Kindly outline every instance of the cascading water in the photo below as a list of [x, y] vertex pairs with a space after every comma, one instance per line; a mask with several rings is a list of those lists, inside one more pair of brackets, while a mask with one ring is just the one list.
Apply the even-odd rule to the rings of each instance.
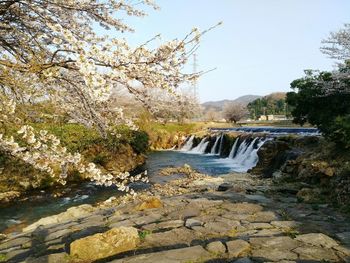
[[227, 158], [232, 159], [234, 156], [235, 158], [235, 154], [237, 150], [238, 145], [239, 137], [237, 137], [231, 150], [229, 154], [229, 157]]
[[193, 135], [186, 141], [185, 145], [181, 148], [181, 151], [188, 151], [192, 149], [193, 145], [193, 141], [195, 136]]
[[218, 136], [217, 136], [214, 144], [212, 148], [211, 147], [211, 152], [209, 153], [213, 154], [217, 154], [217, 151], [216, 151], [220, 138], [221, 140], [222, 135]]
[[[215, 162], [220, 162], [227, 166], [231, 167], [231, 170], [235, 172], [245, 172], [252, 168], [256, 165], [258, 161], [258, 157], [257, 153], [261, 146], [268, 140], [264, 137], [257, 137], [253, 138], [250, 136], [246, 137], [237, 137], [233, 145], [227, 158], [226, 159], [222, 158], [215, 157]], [[188, 153], [203, 154], [205, 153], [209, 143], [208, 137], [204, 137], [196, 147], [193, 147], [194, 136], [192, 135], [180, 150]], [[222, 151], [224, 142], [222, 134], [216, 136], [214, 144], [210, 150], [210, 154], [214, 155], [217, 154], [222, 154]]]
[[224, 140], [224, 136], [222, 135], [220, 139], [220, 143], [219, 150], [217, 154], [219, 154], [219, 156], [222, 152], [223, 144]]
[[208, 144], [209, 144], [209, 140], [208, 142], [206, 137], [204, 138], [203, 138], [199, 144], [197, 146], [190, 150], [190, 152], [195, 153], [204, 153], [206, 149]]
[[258, 157], [257, 153], [260, 148], [264, 143], [266, 140], [265, 138], [257, 137], [252, 140], [251, 142], [247, 141], [250, 139], [245, 139], [240, 145], [236, 155], [231, 160], [233, 164], [233, 170], [237, 171], [238, 172], [245, 172], [252, 168], [256, 165], [258, 161]]

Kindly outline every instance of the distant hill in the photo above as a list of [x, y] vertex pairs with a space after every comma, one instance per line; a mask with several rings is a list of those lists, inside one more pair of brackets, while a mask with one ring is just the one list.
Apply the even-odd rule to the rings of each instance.
[[263, 96], [253, 95], [245, 95], [238, 98], [234, 100], [229, 100], [211, 101], [200, 104], [203, 106], [204, 110], [204, 112], [211, 108], [215, 109], [217, 111], [222, 111], [223, 107], [226, 103], [240, 103], [246, 105], [250, 102], [262, 97]]

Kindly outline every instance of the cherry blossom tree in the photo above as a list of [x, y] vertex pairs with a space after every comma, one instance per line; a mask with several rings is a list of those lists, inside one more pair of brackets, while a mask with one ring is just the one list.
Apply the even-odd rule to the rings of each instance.
[[121, 189], [125, 188], [125, 174], [121, 174], [118, 178], [105, 174], [93, 164], [85, 164], [79, 154], [67, 153], [66, 149], [60, 145], [60, 140], [44, 131], [36, 131], [15, 115], [16, 104], [25, 104], [48, 100], [64, 111], [81, 124], [98, 130], [103, 138], [114, 133], [114, 127], [119, 124], [126, 124], [133, 129], [138, 129], [131, 120], [124, 116], [122, 108], [112, 106], [117, 98], [111, 96], [113, 89], [122, 86], [137, 100], [150, 110], [157, 106], [149, 103], [147, 91], [151, 89], [160, 89], [175, 94], [177, 88], [181, 83], [195, 80], [202, 72], [186, 74], [182, 70], [190, 55], [196, 50], [201, 36], [208, 31], [199, 32], [196, 28], [183, 38], [167, 42], [156, 48], [149, 47], [159, 36], [153, 38], [135, 48], [131, 47], [125, 39], [96, 34], [96, 27], [121, 33], [134, 30], [121, 19], [130, 16], [144, 17], [146, 13], [141, 9], [145, 6], [158, 7], [150, 0], [133, 2], [120, 0], [91, 1], [79, 0], [60, 0], [48, 1], [11, 0], [0, 2], [0, 120], [2, 125], [12, 122], [24, 125], [18, 132], [24, 137], [21, 145], [5, 132], [0, 135], [0, 149], [18, 157], [39, 169], [46, 171], [64, 183], [68, 168], [73, 165], [83, 173], [91, 174], [91, 178], [103, 184], [119, 184]]

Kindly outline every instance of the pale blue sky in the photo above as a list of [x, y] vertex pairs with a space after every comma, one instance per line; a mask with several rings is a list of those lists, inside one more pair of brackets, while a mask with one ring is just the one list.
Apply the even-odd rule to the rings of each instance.
[[303, 76], [303, 69], [311, 69], [332, 70], [334, 63], [319, 51], [321, 40], [327, 37], [330, 31], [334, 31], [342, 27], [343, 23], [350, 23], [350, 0], [203, 0], [157, 0], [161, 10], [157, 11], [150, 10], [148, 17], [141, 19], [133, 19], [129, 21], [137, 33], [126, 37], [133, 43], [141, 43], [160, 32], [164, 40], [169, 40], [177, 37], [181, 38], [194, 27], [205, 29], [222, 20], [224, 24], [204, 36], [198, 53], [198, 64], [200, 70], [206, 70], [217, 67], [215, 71], [209, 73], [202, 77], [198, 85], [199, 95], [202, 102], [211, 100], [232, 99], [242, 95], [251, 94], [264, 95], [278, 91], [289, 91], [289, 84], [293, 79]]

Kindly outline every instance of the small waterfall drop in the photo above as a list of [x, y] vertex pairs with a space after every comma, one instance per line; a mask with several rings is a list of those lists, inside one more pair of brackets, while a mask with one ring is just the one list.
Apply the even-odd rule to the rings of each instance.
[[252, 168], [256, 165], [258, 161], [258, 157], [257, 153], [261, 146], [266, 142], [265, 138], [257, 137], [252, 140], [251, 142], [247, 141], [250, 139], [245, 139], [240, 145], [238, 149], [237, 153], [233, 159], [232, 158], [233, 163], [233, 167], [235, 171], [240, 172], [245, 172]]
[[217, 154], [220, 155], [221, 155], [223, 146], [224, 139], [224, 135], [222, 135], [220, 139], [220, 143], [219, 150]]
[[[210, 155], [219, 155], [219, 156], [211, 156], [215, 162], [220, 162], [231, 169], [232, 172], [246, 172], [257, 164], [258, 160], [258, 155], [257, 153], [261, 146], [267, 141], [273, 138], [257, 137], [248, 136], [242, 137], [237, 137], [231, 149], [227, 158], [220, 158], [220, 156], [224, 147], [224, 136], [225, 135], [221, 134], [216, 136], [214, 144], [210, 150]], [[210, 142], [209, 137], [202, 138], [199, 144], [193, 147], [194, 141], [194, 135], [190, 136], [180, 151], [193, 154], [203, 154], [208, 153], [207, 149]]]
[[220, 138], [221, 140], [222, 134], [219, 136], [217, 136], [213, 147], [212, 148], [210, 153], [212, 154], [216, 154], [217, 153], [216, 149], [218, 145]]
[[192, 135], [187, 141], [181, 149], [181, 151], [188, 151], [192, 149], [193, 145], [194, 135]]
[[198, 145], [192, 149], [191, 148], [191, 152], [196, 153], [204, 153], [208, 144], [209, 144], [209, 140], [208, 142], [206, 137], [204, 137]]
[[229, 154], [228, 158], [231, 159], [234, 157], [237, 150], [238, 145], [239, 137], [237, 137]]

